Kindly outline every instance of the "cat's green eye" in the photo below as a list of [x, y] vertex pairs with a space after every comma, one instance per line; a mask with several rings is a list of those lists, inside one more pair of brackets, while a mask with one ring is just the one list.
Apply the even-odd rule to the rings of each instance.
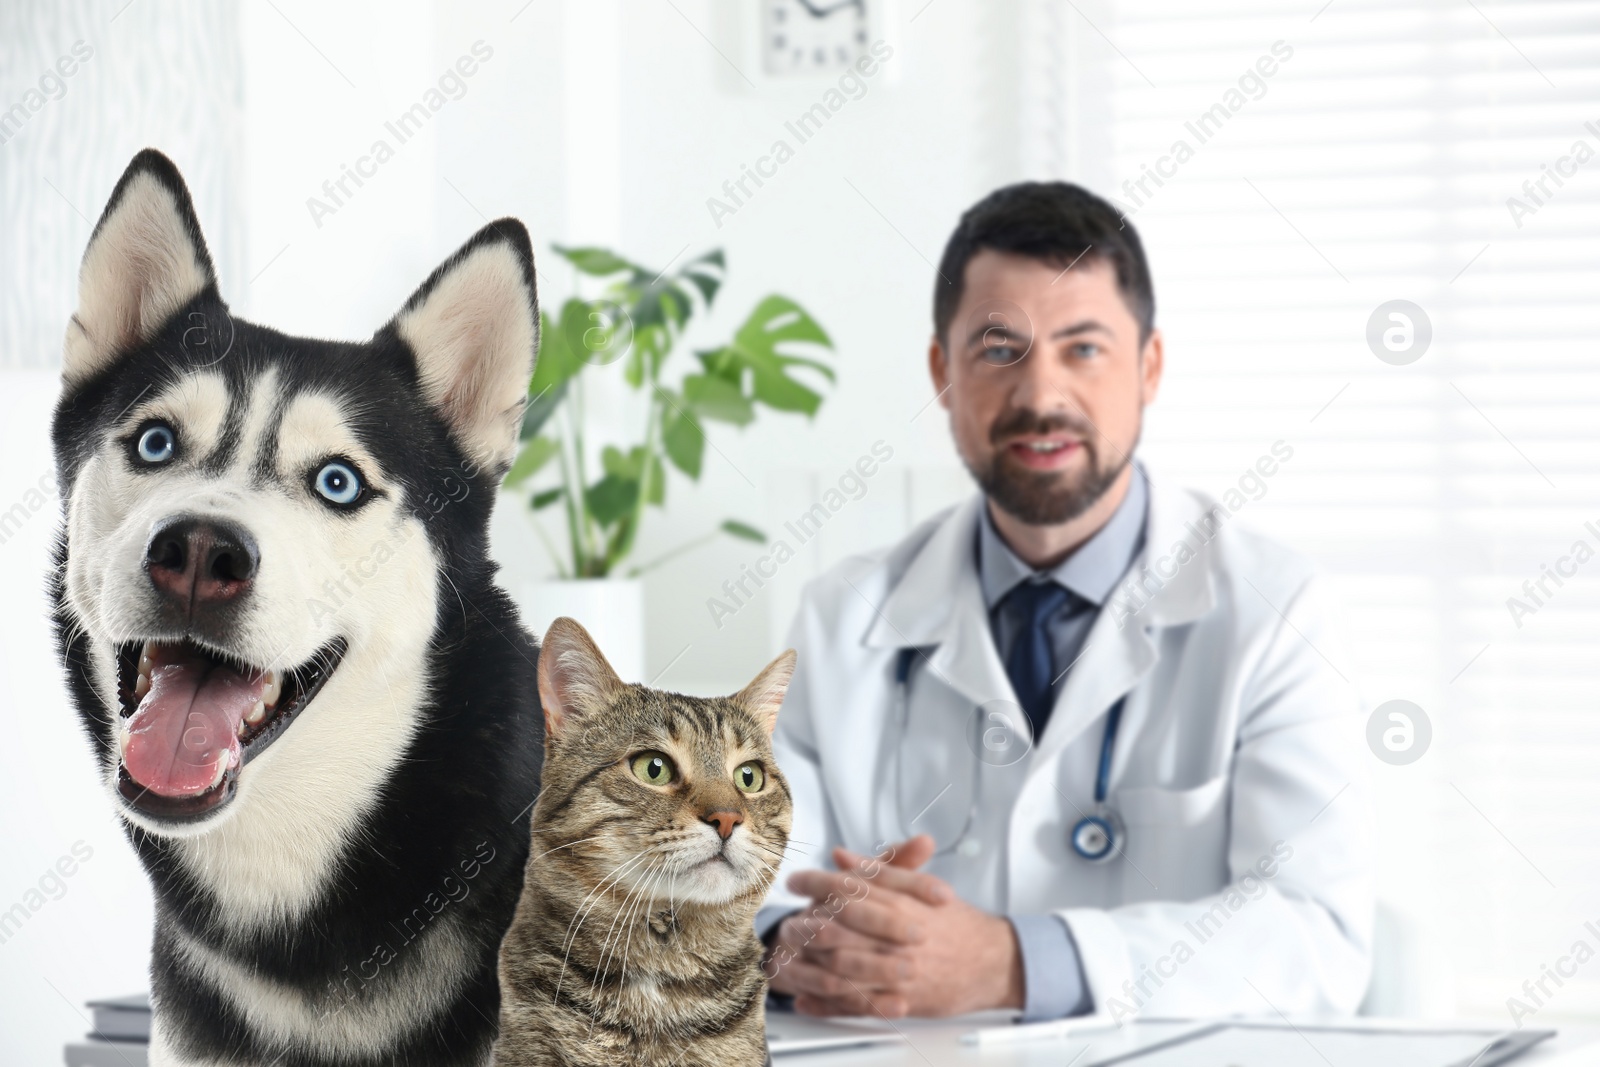
[[636, 778], [645, 783], [658, 786], [668, 784], [676, 778], [676, 769], [670, 758], [660, 752], [648, 751], [632, 757], [631, 768]]
[[748, 793], [755, 793], [760, 791], [765, 783], [765, 775], [763, 767], [757, 762], [748, 762], [739, 766], [734, 773], [735, 784], [742, 791]]

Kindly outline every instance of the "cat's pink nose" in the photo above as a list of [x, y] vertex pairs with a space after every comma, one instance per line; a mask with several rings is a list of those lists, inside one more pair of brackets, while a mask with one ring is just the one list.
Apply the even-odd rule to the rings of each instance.
[[711, 812], [703, 815], [703, 821], [713, 825], [717, 828], [720, 837], [725, 840], [730, 836], [736, 826], [743, 822], [743, 816], [737, 812], [724, 810]]

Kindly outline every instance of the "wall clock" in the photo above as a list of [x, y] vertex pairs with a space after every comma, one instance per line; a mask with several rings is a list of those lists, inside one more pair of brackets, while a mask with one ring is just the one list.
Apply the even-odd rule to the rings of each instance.
[[867, 50], [870, 43], [868, 0], [759, 0], [762, 4], [760, 49], [763, 72], [771, 77], [803, 76], [840, 72], [852, 66]]

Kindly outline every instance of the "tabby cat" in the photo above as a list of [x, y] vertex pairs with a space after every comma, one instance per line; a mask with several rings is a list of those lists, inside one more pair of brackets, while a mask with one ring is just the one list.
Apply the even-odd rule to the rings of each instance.
[[732, 697], [694, 698], [621, 682], [583, 627], [562, 617], [550, 626], [540, 654], [538, 685], [546, 722], [544, 782], [532, 816], [532, 847], [520, 903], [500, 954], [501, 1012], [496, 1067], [618, 1067], [759, 1067], [765, 1060], [763, 951], [751, 925], [787, 846], [792, 810], [789, 789], [773, 760], [769, 736], [796, 662], [793, 650], [782, 654]]

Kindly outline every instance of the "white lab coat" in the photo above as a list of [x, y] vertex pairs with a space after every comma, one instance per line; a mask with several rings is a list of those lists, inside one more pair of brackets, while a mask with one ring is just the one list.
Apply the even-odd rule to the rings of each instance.
[[[1305, 560], [1227, 519], [1207, 538], [1214, 501], [1152, 481], [1145, 548], [1091, 630], [1041, 737], [1010, 767], [976, 759], [978, 707], [1015, 698], [991, 635], [974, 558], [981, 494], [935, 517], [886, 550], [846, 560], [808, 585], [791, 635], [799, 666], [778, 718], [774, 752], [795, 796], [794, 843], [757, 926], [808, 902], [783, 889], [789, 872], [825, 866], [836, 843], [863, 853], [926, 830], [942, 845], [967, 841], [928, 864], [967, 901], [999, 914], [1055, 913], [1069, 924], [1096, 1009], [1119, 1017], [1351, 1012], [1361, 1001], [1369, 976], [1373, 898], [1361, 707]], [[1092, 807], [1095, 774], [1107, 711], [1126, 693], [1110, 778], [1110, 800], [1126, 826], [1125, 854], [1104, 865], [1092, 865], [1069, 851], [1069, 829]], [[893, 675], [898, 650], [923, 647], [903, 713]], [[1127, 591], [1148, 566], [1168, 580], [1145, 578], [1148, 601]]]

